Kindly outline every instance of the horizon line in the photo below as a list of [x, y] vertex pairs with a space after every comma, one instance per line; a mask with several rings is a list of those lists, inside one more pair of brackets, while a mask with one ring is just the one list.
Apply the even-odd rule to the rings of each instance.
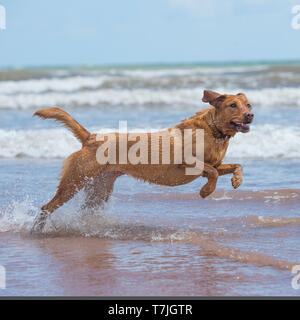
[[240, 65], [253, 64], [287, 64], [300, 63], [300, 59], [272, 59], [268, 60], [264, 59], [257, 59], [253, 60], [241, 60], [205, 61], [183, 62], [146, 62], [124, 63], [90, 63], [60, 64], [47, 64], [33, 65], [29, 64], [21, 65], [12, 65], [0, 66], [0, 70], [21, 69], [57, 68], [70, 68], [79, 67], [90, 68], [94, 67], [99, 68], [109, 68], [114, 67], [121, 68], [146, 67], [150, 67], [173, 66], [194, 66], [225, 65], [231, 65], [236, 64]]

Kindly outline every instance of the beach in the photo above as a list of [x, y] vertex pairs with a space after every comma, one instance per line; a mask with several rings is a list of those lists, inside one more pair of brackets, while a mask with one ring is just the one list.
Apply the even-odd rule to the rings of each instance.
[[[276, 296], [281, 295], [298, 296], [300, 292], [292, 287], [292, 267], [300, 264], [300, 125], [300, 63], [263, 63], [130, 66], [99, 67], [95, 66], [9, 69], [0, 70], [0, 264], [6, 269], [6, 289], [0, 290], [0, 296], [60, 296], [64, 295], [127, 296]], [[34, 219], [41, 207], [53, 197], [57, 187], [64, 158], [80, 148], [80, 144], [69, 131], [53, 121], [44, 121], [32, 116], [37, 109], [56, 106], [64, 109], [91, 132], [109, 132], [118, 129], [120, 121], [127, 121], [129, 131], [146, 132], [170, 127], [208, 106], [201, 101], [204, 88], [223, 93], [244, 92], [252, 103], [255, 119], [249, 133], [238, 133], [231, 141], [224, 163], [240, 163], [244, 169], [244, 182], [239, 189], [233, 190], [229, 175], [220, 177], [215, 192], [206, 199], [201, 199], [198, 193], [207, 180], [200, 178], [187, 185], [176, 187], [153, 186], [124, 175], [117, 180], [112, 198], [103, 208], [91, 213], [81, 209], [85, 196], [83, 191], [53, 214], [41, 236], [31, 236], [30, 232]]]

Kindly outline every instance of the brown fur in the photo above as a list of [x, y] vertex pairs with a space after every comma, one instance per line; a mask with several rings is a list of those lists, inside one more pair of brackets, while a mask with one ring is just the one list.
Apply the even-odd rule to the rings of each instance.
[[[204, 129], [204, 171], [198, 175], [186, 175], [185, 170], [189, 165], [184, 162], [180, 164], [138, 164], [134, 165], [130, 163], [124, 164], [108, 164], [100, 165], [96, 159], [96, 152], [103, 142], [96, 139], [96, 134], [91, 134], [67, 113], [59, 108], [52, 108], [39, 110], [34, 114], [44, 118], [53, 118], [67, 126], [82, 143], [82, 149], [70, 155], [65, 161], [61, 178], [56, 194], [52, 200], [41, 208], [42, 210], [33, 227], [32, 232], [41, 232], [45, 224], [47, 216], [73, 197], [79, 190], [84, 188], [88, 194], [85, 206], [90, 208], [98, 206], [108, 200], [113, 190], [114, 182], [119, 176], [127, 174], [135, 178], [144, 180], [154, 184], [170, 186], [176, 186], [186, 184], [201, 176], [205, 177], [209, 180], [202, 188], [200, 192], [201, 197], [205, 198], [215, 190], [219, 175], [233, 174], [232, 182], [233, 188], [238, 188], [242, 182], [242, 167], [238, 164], [221, 164], [226, 153], [230, 140], [238, 131], [246, 132], [250, 129], [244, 125], [253, 121], [253, 115], [250, 111], [251, 107], [250, 103], [244, 94], [230, 95], [223, 95], [205, 89], [202, 101], [210, 103], [213, 107], [202, 111], [170, 129], [178, 129], [182, 131], [186, 129]], [[117, 152], [119, 148], [119, 139], [127, 139], [127, 134], [117, 134]], [[171, 160], [174, 145], [175, 140], [171, 138]], [[128, 141], [128, 149], [137, 141]], [[238, 123], [243, 123], [244, 127], [239, 127], [231, 122]], [[148, 160], [151, 156], [151, 148], [149, 148]], [[150, 143], [150, 133], [147, 139]]]
[[34, 116], [38, 116], [44, 119], [49, 119], [51, 118], [61, 122], [68, 128], [71, 130], [78, 140], [79, 139], [83, 145], [90, 136], [90, 132], [89, 132], [83, 127], [70, 115], [64, 111], [58, 108], [49, 108], [47, 109], [43, 109], [39, 110], [34, 113]]

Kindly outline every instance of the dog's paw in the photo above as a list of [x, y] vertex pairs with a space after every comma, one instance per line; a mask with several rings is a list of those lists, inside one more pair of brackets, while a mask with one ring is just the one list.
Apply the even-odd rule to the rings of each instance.
[[200, 191], [200, 196], [203, 198], [205, 198], [211, 194], [215, 189], [216, 188], [211, 188], [210, 186], [206, 184]]
[[36, 235], [41, 234], [46, 223], [47, 219], [49, 215], [47, 212], [43, 212], [37, 216], [32, 227], [31, 231], [31, 235]]
[[206, 192], [207, 191], [200, 190], [200, 195], [202, 198], [206, 198], [210, 193]]
[[242, 184], [243, 180], [242, 176], [238, 175], [234, 175], [231, 180], [232, 181], [232, 185], [234, 189], [236, 189]]

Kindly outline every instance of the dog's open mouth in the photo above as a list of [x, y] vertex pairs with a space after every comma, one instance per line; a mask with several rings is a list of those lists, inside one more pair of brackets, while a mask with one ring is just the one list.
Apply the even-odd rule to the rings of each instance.
[[231, 124], [238, 130], [236, 131], [247, 132], [250, 130], [250, 123], [242, 122], [235, 122], [231, 121]]

